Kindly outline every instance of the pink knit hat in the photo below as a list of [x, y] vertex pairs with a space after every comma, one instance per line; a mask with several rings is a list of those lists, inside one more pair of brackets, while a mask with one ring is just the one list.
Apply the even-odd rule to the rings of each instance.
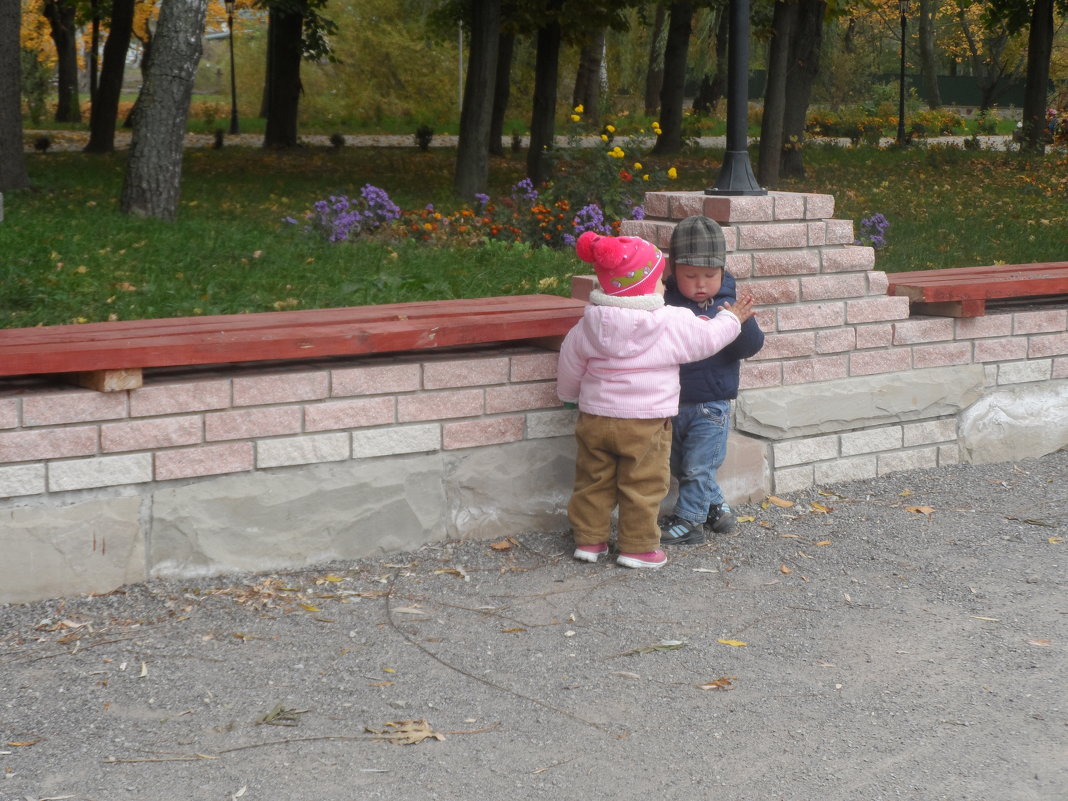
[[606, 294], [616, 296], [636, 296], [652, 294], [656, 291], [657, 282], [664, 269], [665, 263], [663, 255], [659, 249], [642, 238], [626, 236], [616, 237], [602, 236], [588, 230], [580, 236], [576, 244], [576, 251], [579, 258], [586, 262], [592, 263], [602, 289]]

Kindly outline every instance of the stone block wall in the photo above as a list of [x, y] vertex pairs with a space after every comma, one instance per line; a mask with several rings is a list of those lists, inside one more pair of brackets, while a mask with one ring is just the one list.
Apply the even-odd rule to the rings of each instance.
[[0, 602], [106, 590], [154, 575], [186, 575], [283, 568], [413, 548], [430, 541], [466, 537], [500, 537], [526, 530], [566, 526], [566, 505], [573, 476], [573, 412], [561, 408], [555, 393], [556, 352], [536, 348], [491, 346], [430, 353], [183, 370], [147, 370], [143, 388], [106, 394], [41, 378], [0, 380], [0, 597]]
[[[669, 251], [671, 232], [679, 219], [701, 212], [722, 224], [728, 245], [727, 267], [760, 306], [757, 316], [766, 336], [765, 349], [742, 365], [742, 389], [735, 407], [734, 447], [749, 438], [764, 446], [764, 466], [771, 491], [788, 493], [820, 484], [965, 461], [989, 463], [1045, 454], [1068, 444], [1068, 306], [1063, 305], [995, 310], [979, 318], [910, 317], [908, 299], [887, 296], [887, 275], [874, 269], [874, 250], [854, 244], [853, 223], [833, 218], [834, 201], [827, 195], [770, 192], [767, 196], [713, 197], [700, 192], [648, 193], [645, 220], [624, 222], [623, 233], [644, 237]], [[586, 295], [592, 278], [576, 280], [576, 296]]]

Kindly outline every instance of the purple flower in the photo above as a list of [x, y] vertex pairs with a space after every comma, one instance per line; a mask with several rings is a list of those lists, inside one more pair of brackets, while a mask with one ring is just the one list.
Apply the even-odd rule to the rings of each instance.
[[518, 200], [521, 198], [531, 203], [535, 202], [539, 196], [539, 192], [535, 189], [531, 179], [527, 176], [512, 187], [512, 197]]
[[392, 201], [384, 190], [368, 184], [361, 189], [360, 197], [354, 200], [346, 196], [331, 196], [325, 200], [317, 201], [308, 215], [310, 222], [306, 229], [318, 231], [330, 242], [344, 241], [357, 236], [364, 231], [372, 231], [399, 218], [402, 211]]

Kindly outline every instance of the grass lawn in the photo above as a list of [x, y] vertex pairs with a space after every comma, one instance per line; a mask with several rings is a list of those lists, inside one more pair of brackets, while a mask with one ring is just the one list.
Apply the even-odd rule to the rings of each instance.
[[[402, 209], [456, 209], [451, 192], [454, 151], [434, 148], [425, 154], [413, 148], [306, 148], [292, 154], [229, 146], [219, 150], [190, 150], [185, 158], [180, 217], [176, 223], [134, 219], [117, 212], [126, 153], [92, 156], [73, 151], [28, 155], [33, 189], [4, 196], [6, 218], [0, 225], [0, 327], [369, 304], [422, 299], [490, 296], [541, 291], [568, 295], [570, 274], [589, 271], [569, 250], [509, 246], [498, 242], [477, 246], [432, 247], [399, 235], [331, 244], [283, 218], [301, 219], [314, 203], [331, 195], [356, 196], [366, 183], [382, 187]], [[1012, 153], [927, 147], [900, 151], [815, 146], [806, 151], [807, 178], [779, 187], [785, 190], [829, 193], [837, 199], [836, 217], [856, 221], [879, 212], [889, 220], [886, 247], [877, 251], [876, 268], [889, 271], [1068, 259], [1068, 158], [1062, 149], [1030, 161]], [[714, 184], [722, 152], [698, 151], [660, 163], [678, 167], [678, 189], [699, 189]], [[524, 154], [512, 154], [491, 164], [491, 196], [505, 198], [524, 173]]]

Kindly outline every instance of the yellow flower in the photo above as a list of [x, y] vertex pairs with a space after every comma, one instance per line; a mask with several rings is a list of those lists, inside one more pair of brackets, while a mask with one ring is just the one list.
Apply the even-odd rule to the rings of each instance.
[[578, 114], [572, 114], [570, 118], [572, 122], [578, 123], [581, 119], [580, 115]]
[[632, 165], [635, 171], [640, 171], [643, 167], [643, 166], [640, 162], [636, 162]]
[[601, 138], [603, 142], [608, 142], [608, 136], [605, 134], [601, 134]]
[[584, 113], [584, 107], [581, 103], [574, 108], [574, 112], [578, 114], [580, 114]]
[[605, 126], [605, 130], [609, 133], [613, 133], [617, 130], [616, 129], [613, 125], [609, 124]]
[[647, 181], [650, 180], [650, 176], [647, 174], [643, 174], [642, 179], [643, 181]]
[[677, 179], [678, 175], [676, 167], [670, 167], [667, 172], [667, 177], [672, 180]]
[[608, 152], [608, 155], [614, 158], [623, 159], [626, 153], [617, 145], [612, 150]]

